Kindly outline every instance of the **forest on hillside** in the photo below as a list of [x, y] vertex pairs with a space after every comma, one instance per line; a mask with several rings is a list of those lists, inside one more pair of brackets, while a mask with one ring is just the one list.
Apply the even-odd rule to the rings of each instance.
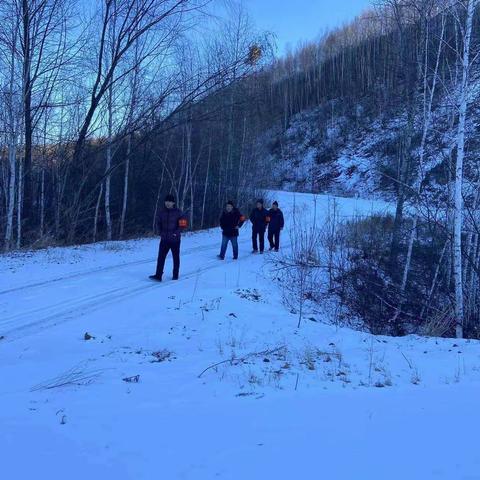
[[[297, 279], [303, 286], [300, 298], [315, 298], [319, 304], [325, 299], [320, 292], [338, 294], [345, 309], [338, 317], [355, 326], [357, 318], [373, 333], [400, 335], [411, 333], [479, 337], [480, 331], [479, 275], [480, 257], [478, 210], [480, 195], [478, 118], [480, 33], [479, 5], [477, 1], [389, 0], [374, 8], [349, 25], [325, 36], [320, 42], [306, 45], [277, 63], [275, 68], [277, 108], [284, 116], [265, 138], [270, 162], [279, 165], [278, 185], [314, 192], [344, 191], [350, 195], [369, 194], [388, 199], [394, 207], [393, 212], [366, 218], [339, 219], [332, 204], [329, 224], [307, 231], [299, 229], [300, 244], [296, 252]], [[329, 286], [315, 280], [318, 268], [331, 272]]]
[[[218, 19], [205, 10], [209, 2], [197, 0], [109, 0], [97, 3], [94, 10], [79, 11], [78, 3], [71, 0], [5, 0], [0, 7], [0, 224], [4, 249], [115, 239], [153, 232], [156, 209], [165, 193], [173, 193], [190, 218], [192, 229], [214, 225], [224, 202], [230, 198], [245, 206], [260, 188], [287, 186], [312, 192], [329, 192], [339, 179], [359, 178], [348, 194], [359, 194], [357, 186], [372, 179], [374, 193], [395, 203], [394, 214], [339, 223], [333, 212], [332, 222], [320, 232], [308, 232], [322, 240], [297, 244], [299, 250], [293, 254], [302, 282], [301, 298], [317, 299], [324, 288], [315, 282], [315, 268], [328, 268], [332, 275], [328, 291], [338, 295], [348, 312], [359, 317], [375, 333], [420, 333], [477, 337], [480, 333], [480, 236], [478, 208], [480, 191], [478, 116], [480, 31], [478, 0], [381, 0], [352, 22], [276, 59], [272, 35], [256, 31], [245, 10], [233, 1]], [[361, 146], [363, 167], [354, 154], [348, 163], [340, 161], [346, 149], [355, 152]], [[331, 251], [328, 260], [315, 250], [320, 243]]]
[[4, 249], [122, 238], [152, 231], [156, 209], [166, 193], [173, 193], [182, 209], [188, 210], [192, 228], [201, 228], [217, 221], [220, 207], [229, 197], [243, 199], [253, 184], [255, 159], [249, 149], [253, 128], [241, 99], [243, 86], [239, 82], [248, 76], [252, 78], [272, 54], [269, 37], [257, 34], [243, 9], [229, 1], [217, 17], [206, 9], [212, 2], [201, 0], [109, 0], [102, 2], [78, 2], [74, 0], [7, 0], [0, 5], [0, 164], [0, 225]]

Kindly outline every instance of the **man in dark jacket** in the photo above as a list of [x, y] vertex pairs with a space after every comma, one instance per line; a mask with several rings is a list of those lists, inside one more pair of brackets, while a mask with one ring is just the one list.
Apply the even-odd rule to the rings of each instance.
[[233, 249], [233, 256], [234, 260], [238, 259], [238, 242], [239, 230], [242, 226], [245, 220], [245, 218], [235, 206], [233, 202], [229, 201], [226, 205], [225, 209], [222, 214], [220, 220], [220, 226], [222, 230], [222, 244], [220, 253], [218, 257], [224, 261], [227, 248], [230, 241]]
[[260, 253], [264, 253], [264, 246], [265, 234], [266, 228], [270, 220], [268, 212], [264, 207], [262, 199], [258, 199], [256, 204], [256, 208], [251, 212], [250, 216], [250, 220], [252, 224], [252, 243], [253, 249], [252, 253], [258, 253], [258, 242], [260, 245]]
[[284, 218], [283, 213], [278, 207], [278, 203], [276, 200], [272, 205], [272, 207], [268, 213], [270, 220], [268, 227], [268, 239], [270, 246], [270, 250], [276, 249], [275, 250], [277, 253], [279, 251], [280, 243], [280, 233], [284, 226]]
[[188, 225], [187, 221], [182, 211], [175, 207], [175, 200], [172, 194], [165, 197], [165, 208], [158, 213], [157, 220], [157, 228], [161, 238], [159, 249], [157, 264], [156, 274], [149, 277], [153, 280], [161, 282], [166, 258], [171, 249], [173, 260], [173, 280], [178, 280], [179, 276], [180, 260], [180, 255], [181, 233]]

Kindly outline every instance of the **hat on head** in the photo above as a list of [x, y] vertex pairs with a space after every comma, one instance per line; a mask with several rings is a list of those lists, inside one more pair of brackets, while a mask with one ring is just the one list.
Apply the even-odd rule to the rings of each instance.
[[257, 202], [255, 203], [259, 203], [263, 205], [264, 203], [263, 199], [257, 199]]
[[230, 200], [228, 201], [227, 201], [226, 205], [232, 205], [230, 206], [235, 207], [234, 202]]
[[274, 205], [278, 207], [278, 202], [276, 201], [274, 201], [272, 205]]
[[175, 203], [175, 199], [173, 195], [172, 194], [168, 194], [168, 196], [167, 194], [164, 201], [167, 202], [171, 202]]

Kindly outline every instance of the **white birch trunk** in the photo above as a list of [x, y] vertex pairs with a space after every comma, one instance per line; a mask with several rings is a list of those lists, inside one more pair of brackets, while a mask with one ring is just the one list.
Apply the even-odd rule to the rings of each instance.
[[202, 210], [201, 223], [201, 227], [199, 228], [203, 229], [205, 216], [206, 198], [208, 189], [209, 177], [210, 168], [211, 154], [212, 148], [211, 143], [211, 139], [210, 137], [209, 147], [209, 151], [207, 159], [207, 165], [205, 182], [203, 195]]
[[40, 238], [43, 238], [44, 234], [45, 214], [45, 172], [44, 168], [42, 168], [41, 175], [41, 182], [40, 203]]
[[123, 238], [128, 200], [128, 190], [129, 174], [130, 160], [132, 139], [132, 135], [129, 135], [125, 162], [124, 183], [123, 197], [121, 217], [120, 224], [120, 233], [119, 231], [120, 238]]
[[107, 239], [108, 241], [112, 240], [112, 226], [110, 206], [111, 175], [112, 146], [113, 116], [113, 87], [110, 85], [108, 95], [108, 144], [106, 152], [105, 179], [105, 219], [107, 231]]
[[[120, 238], [123, 238], [125, 226], [126, 215], [128, 203], [128, 190], [129, 182], [130, 160], [134, 133], [130, 133], [127, 142], [127, 148], [125, 165], [124, 180], [123, 196], [121, 217], [120, 224]], [[127, 127], [131, 128], [135, 114], [137, 101], [137, 93], [139, 78], [139, 66], [134, 69], [131, 87], [130, 109], [128, 117]], [[139, 43], [135, 41], [134, 53], [135, 63], [138, 63], [139, 59]]]
[[462, 61], [462, 78], [460, 88], [459, 111], [459, 115], [457, 139], [457, 157], [455, 171], [454, 209], [453, 244], [454, 269], [456, 334], [457, 338], [463, 338], [464, 316], [464, 304], [462, 266], [462, 236], [463, 214], [463, 168], [465, 153], [465, 127], [467, 112], [469, 75], [470, 65], [470, 50], [473, 20], [474, 13], [477, 0], [468, 0], [467, 14]]
[[15, 62], [16, 54], [15, 50], [17, 43], [16, 28], [13, 38], [12, 47], [10, 61], [11, 59], [8, 99], [9, 136], [8, 145], [8, 155], [9, 175], [6, 230], [4, 240], [4, 247], [6, 251], [12, 249], [13, 235], [13, 230], [15, 203], [15, 190], [17, 181], [16, 174], [17, 131], [18, 120], [16, 113], [16, 106], [14, 96], [15, 68]]
[[98, 219], [101, 200], [101, 199], [103, 192], [103, 181], [100, 186], [99, 195], [98, 194], [96, 205], [94, 218], [93, 233], [93, 242], [96, 242], [97, 238], [98, 226]]
[[161, 178], [157, 194], [152, 224], [152, 231], [155, 235], [156, 233], [156, 223], [160, 200], [160, 197], [164, 181], [165, 170], [166, 168], [164, 163], [163, 165]]
[[8, 199], [6, 232], [4, 240], [5, 250], [7, 251], [11, 249], [13, 234], [13, 225], [15, 202], [16, 173], [16, 140], [12, 134], [8, 148], [9, 174]]
[[19, 170], [17, 192], [17, 235], [16, 248], [19, 249], [21, 248], [22, 228], [22, 215], [23, 193], [23, 161], [20, 160], [19, 166]]

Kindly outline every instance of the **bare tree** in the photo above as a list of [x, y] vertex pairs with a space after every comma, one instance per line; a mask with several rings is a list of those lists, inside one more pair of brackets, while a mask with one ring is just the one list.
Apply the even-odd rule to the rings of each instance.
[[4, 239], [4, 249], [8, 251], [12, 247], [16, 190], [17, 184], [22, 181], [21, 177], [17, 175], [17, 149], [21, 124], [21, 97], [17, 80], [17, 73], [18, 63], [17, 58], [19, 21], [14, 17], [10, 17], [10, 21], [7, 20], [10, 12], [5, 4], [0, 11], [1, 28], [0, 26], [0, 52], [2, 52], [2, 65], [4, 65], [6, 74], [2, 82], [5, 86], [5, 94], [3, 98], [3, 103], [6, 114], [5, 117], [5, 128], [7, 144], [8, 168], [8, 185], [6, 199], [7, 212], [6, 225]]
[[[94, 80], [89, 89], [89, 103], [79, 129], [72, 154], [72, 160], [73, 164], [82, 163], [86, 141], [96, 120], [96, 115], [103, 99], [115, 84], [121, 81], [133, 71], [151, 54], [152, 50], [145, 51], [142, 57], [131, 63], [128, 68], [122, 70], [121, 65], [135, 46], [136, 42], [153, 33], [159, 31], [162, 38], [178, 35], [177, 25], [185, 15], [199, 9], [205, 3], [189, 0], [106, 0], [100, 15], [99, 36], [97, 50], [97, 60], [93, 76]], [[84, 187], [87, 179], [85, 176], [75, 194], [70, 211], [71, 223], [69, 236], [73, 240], [77, 227]], [[150, 49], [154, 49], [158, 46], [153, 42]], [[113, 24], [119, 25], [116, 29], [112, 29]], [[104, 61], [109, 55], [109, 62]]]
[[467, 13], [465, 23], [463, 43], [462, 64], [462, 77], [459, 89], [459, 113], [457, 139], [457, 153], [455, 173], [454, 218], [453, 247], [454, 261], [455, 307], [456, 334], [458, 338], [463, 338], [464, 310], [464, 306], [462, 264], [462, 233], [463, 217], [464, 213], [463, 208], [463, 174], [465, 151], [465, 129], [468, 101], [471, 63], [470, 55], [473, 21], [477, 0], [467, 0]]

